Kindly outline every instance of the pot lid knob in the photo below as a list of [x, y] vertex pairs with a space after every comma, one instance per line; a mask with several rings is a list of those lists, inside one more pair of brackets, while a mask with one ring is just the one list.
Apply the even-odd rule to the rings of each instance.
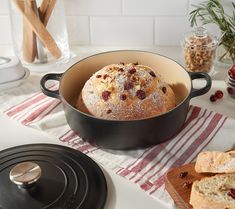
[[10, 172], [9, 176], [11, 181], [17, 185], [18, 186], [24, 188], [32, 186], [40, 177], [41, 175], [41, 169], [39, 165], [33, 162], [22, 162], [24, 163], [20, 163], [14, 166]]

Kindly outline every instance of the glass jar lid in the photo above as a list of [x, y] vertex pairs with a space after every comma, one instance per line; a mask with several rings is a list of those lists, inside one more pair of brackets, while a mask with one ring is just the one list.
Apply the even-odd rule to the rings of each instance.
[[191, 32], [186, 33], [184, 38], [183, 45], [189, 47], [195, 47], [193, 46], [201, 47], [212, 48], [216, 47], [218, 43], [218, 39], [214, 36], [209, 33], [204, 27], [196, 27], [194, 31], [189, 31]]

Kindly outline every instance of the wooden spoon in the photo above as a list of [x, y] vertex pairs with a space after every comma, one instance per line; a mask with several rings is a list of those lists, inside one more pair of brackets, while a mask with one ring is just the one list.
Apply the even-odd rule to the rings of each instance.
[[47, 24], [54, 8], [56, 3], [56, 0], [43, 0], [39, 8], [39, 13], [42, 21], [45, 27], [46, 25], [47, 27]]
[[[31, 28], [30, 24], [28, 24], [28, 22], [23, 19], [23, 44], [22, 42], [23, 59], [27, 62], [32, 63], [34, 60], [36, 56], [37, 52], [36, 35]], [[28, 5], [26, 6], [24, 5], [24, 1], [20, 1], [21, 6], [24, 7], [24, 11], [27, 15], [28, 11], [28, 7], [33, 8], [33, 2], [28, 2]]]

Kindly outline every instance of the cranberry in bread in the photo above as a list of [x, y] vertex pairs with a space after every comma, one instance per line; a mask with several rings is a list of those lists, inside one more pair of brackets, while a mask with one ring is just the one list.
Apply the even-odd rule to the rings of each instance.
[[[132, 63], [126, 64], [114, 64], [106, 66], [92, 75], [89, 80], [85, 83], [80, 96], [77, 102], [76, 107], [81, 110], [85, 108], [87, 112], [96, 117], [114, 120], [131, 120], [149, 118], [162, 114], [170, 110], [176, 106], [176, 100], [174, 92], [171, 88], [156, 71], [147, 66]], [[82, 103], [85, 107], [80, 107]]]

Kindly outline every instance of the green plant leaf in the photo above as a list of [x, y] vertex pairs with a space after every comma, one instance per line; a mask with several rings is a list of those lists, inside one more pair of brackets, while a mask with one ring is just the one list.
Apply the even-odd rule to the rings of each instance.
[[222, 35], [221, 36], [219, 44], [224, 46], [227, 51], [235, 63], [235, 4], [233, 1], [232, 4], [232, 8], [233, 10], [231, 15], [230, 15], [226, 13], [220, 0], [208, 0], [202, 2], [197, 5], [193, 5], [194, 9], [188, 14], [190, 15], [189, 19], [191, 27], [196, 26], [198, 21], [201, 21], [203, 25], [210, 24], [214, 24], [218, 26]]

